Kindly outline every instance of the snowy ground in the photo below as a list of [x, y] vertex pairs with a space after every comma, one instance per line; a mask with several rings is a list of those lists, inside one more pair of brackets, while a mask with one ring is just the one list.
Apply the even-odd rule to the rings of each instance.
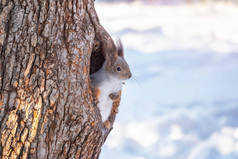
[[104, 146], [100, 159], [238, 159], [238, 153], [238, 40], [238, 8], [229, 4], [215, 4], [177, 5], [172, 6], [164, 5], [132, 3], [128, 4], [114, 4], [96, 3], [96, 8], [102, 24], [115, 37], [120, 37], [124, 43], [126, 56], [134, 75], [134, 79], [129, 80], [123, 90], [123, 95], [119, 113], [114, 128]]

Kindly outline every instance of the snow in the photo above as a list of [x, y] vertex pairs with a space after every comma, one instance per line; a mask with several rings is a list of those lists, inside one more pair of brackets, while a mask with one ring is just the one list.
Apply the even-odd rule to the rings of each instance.
[[199, 3], [191, 5], [167, 5], [145, 4], [137, 2], [131, 3], [101, 3], [96, 3], [96, 9], [102, 24], [115, 38], [120, 37], [124, 45], [126, 58], [131, 68], [134, 78], [126, 82], [123, 90], [122, 99], [119, 111], [114, 127], [103, 148], [100, 158], [105, 159], [216, 159], [238, 159], [238, 153], [238, 64], [238, 6], [227, 3]]

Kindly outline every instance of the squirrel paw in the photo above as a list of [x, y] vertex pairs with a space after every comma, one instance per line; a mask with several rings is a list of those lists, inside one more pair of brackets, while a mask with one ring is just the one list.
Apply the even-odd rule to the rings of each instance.
[[120, 96], [120, 94], [116, 93], [113, 93], [109, 94], [109, 97], [113, 100], [118, 99]]
[[95, 95], [94, 99], [94, 103], [97, 105], [99, 103], [98, 99], [101, 92], [99, 88], [95, 88], [93, 91], [94, 97]]
[[108, 120], [107, 119], [104, 123], [105, 128], [110, 129], [111, 125], [110, 121]]
[[118, 107], [114, 107], [116, 108], [112, 108], [114, 109], [112, 110], [114, 114], [116, 114], [120, 111], [118, 111]]

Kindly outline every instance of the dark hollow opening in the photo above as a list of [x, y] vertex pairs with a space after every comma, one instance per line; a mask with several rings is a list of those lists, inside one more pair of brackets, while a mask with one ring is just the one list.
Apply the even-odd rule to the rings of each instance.
[[95, 42], [93, 50], [91, 54], [90, 61], [90, 75], [96, 72], [102, 67], [105, 60], [105, 58], [103, 54], [103, 50], [101, 46], [103, 46], [99, 43], [101, 42]]

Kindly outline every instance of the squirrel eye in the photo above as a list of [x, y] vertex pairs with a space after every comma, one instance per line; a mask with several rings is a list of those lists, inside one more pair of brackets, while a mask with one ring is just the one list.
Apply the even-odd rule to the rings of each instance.
[[121, 71], [121, 68], [119, 67], [117, 67], [117, 71]]

